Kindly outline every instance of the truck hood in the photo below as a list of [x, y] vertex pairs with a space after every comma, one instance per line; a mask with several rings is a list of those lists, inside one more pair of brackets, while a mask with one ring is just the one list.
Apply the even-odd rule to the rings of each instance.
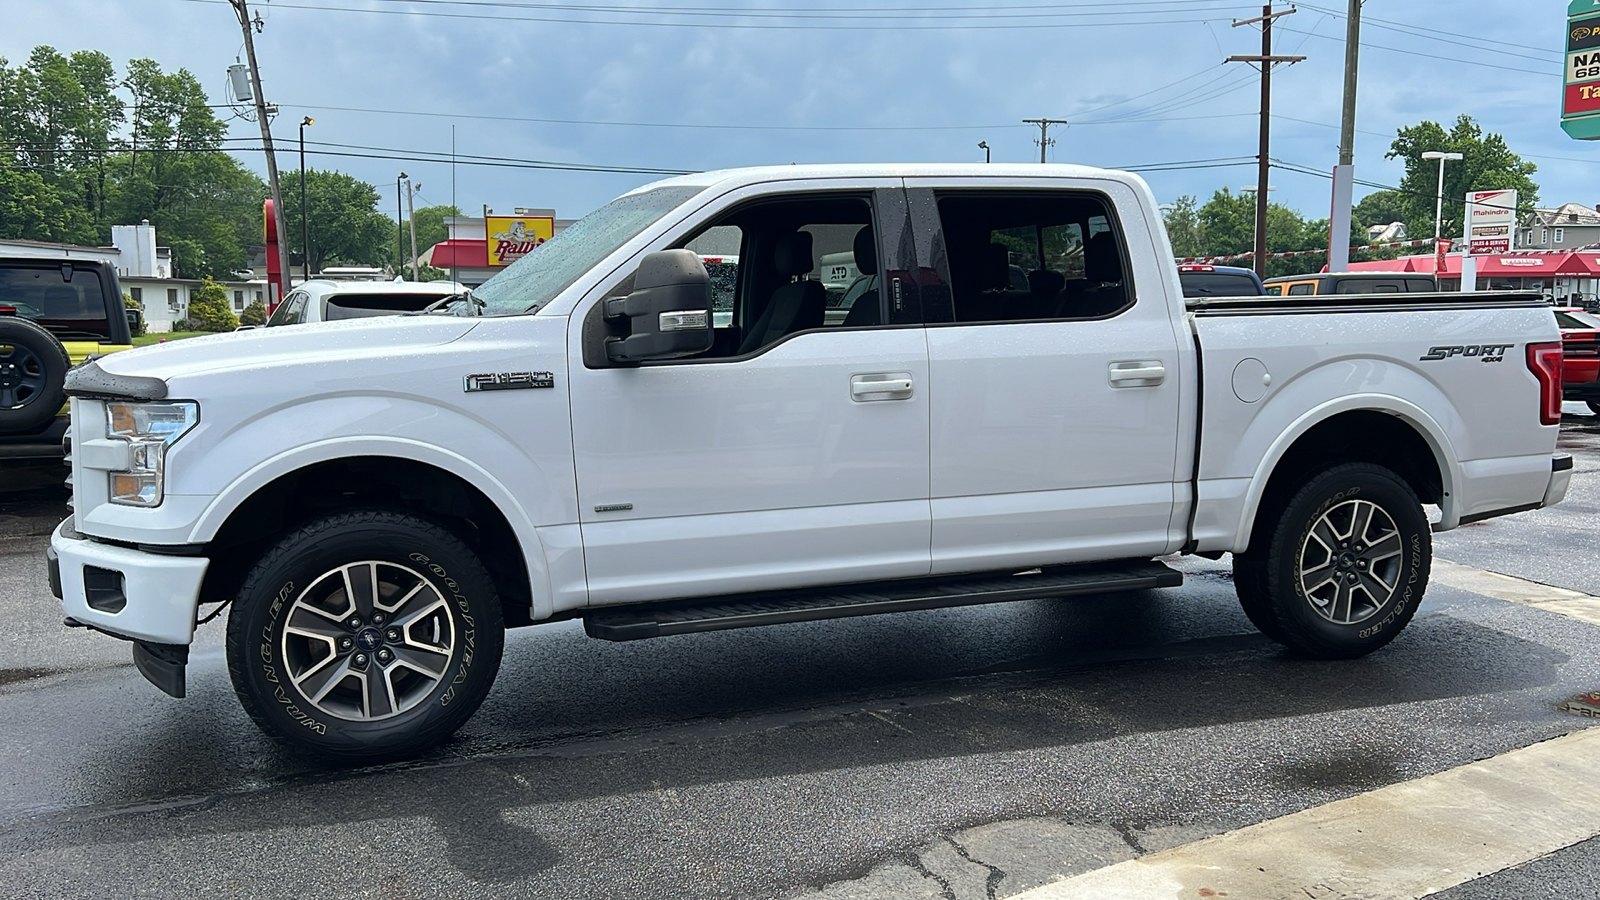
[[226, 372], [255, 369], [271, 369], [317, 363], [404, 356], [460, 339], [481, 320], [453, 316], [375, 317], [309, 325], [262, 328], [187, 339], [125, 351], [95, 361], [104, 374], [140, 380], [157, 379], [167, 383]]

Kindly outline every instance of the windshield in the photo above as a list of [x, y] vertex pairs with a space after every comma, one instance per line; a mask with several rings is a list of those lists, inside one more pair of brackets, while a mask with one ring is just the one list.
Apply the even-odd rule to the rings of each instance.
[[473, 291], [473, 296], [482, 301], [481, 315], [513, 315], [531, 311], [548, 303], [595, 265], [672, 210], [705, 188], [684, 186], [661, 188], [619, 198], [582, 218], [538, 247]]

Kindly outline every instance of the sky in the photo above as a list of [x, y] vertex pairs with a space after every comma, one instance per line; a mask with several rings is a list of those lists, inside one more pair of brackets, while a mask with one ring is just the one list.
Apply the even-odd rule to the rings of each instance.
[[[528, 161], [684, 171], [785, 163], [983, 161], [986, 141], [995, 161], [1037, 161], [1039, 130], [1022, 119], [1067, 119], [1050, 130], [1049, 161], [1141, 168], [1161, 202], [1255, 185], [1260, 81], [1254, 69], [1225, 57], [1260, 54], [1261, 32], [1232, 22], [1262, 15], [1262, 5], [1224, 0], [860, 0], [766, 0], [251, 0], [264, 25], [255, 42], [267, 98], [282, 110], [273, 125], [282, 169], [296, 169], [297, 125], [305, 115], [308, 167], [340, 169], [375, 185], [392, 215], [401, 170], [418, 183], [417, 206], [454, 203], [465, 211], [549, 208], [574, 218], [659, 175], [529, 168]], [[1384, 156], [1398, 128], [1470, 115], [1537, 166], [1542, 206], [1600, 203], [1600, 144], [1570, 140], [1559, 127], [1566, 0], [1365, 0], [1361, 41], [1355, 164], [1358, 181], [1393, 186], [1404, 169]], [[35, 45], [103, 51], [119, 66], [139, 56], [194, 73], [217, 105], [227, 103], [226, 67], [244, 57], [241, 30], [226, 0], [0, 0], [0, 56], [19, 63]], [[1314, 219], [1328, 216], [1330, 173], [1337, 159], [1345, 50], [1347, 0], [1317, 0], [1276, 21], [1273, 53], [1308, 57], [1273, 71], [1272, 157], [1311, 172], [1273, 169], [1272, 197]], [[265, 174], [256, 124], [231, 118], [240, 161]]]

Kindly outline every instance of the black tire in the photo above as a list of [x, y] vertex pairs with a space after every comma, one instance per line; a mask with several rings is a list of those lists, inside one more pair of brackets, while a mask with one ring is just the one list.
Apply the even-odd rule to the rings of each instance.
[[63, 345], [47, 330], [31, 321], [13, 316], [0, 317], [0, 434], [24, 434], [36, 431], [54, 419], [65, 402], [64, 381], [71, 362]]
[[1253, 541], [1260, 548], [1235, 559], [1235, 585], [1248, 617], [1269, 637], [1306, 656], [1325, 659], [1355, 658], [1377, 650], [1392, 640], [1412, 618], [1427, 586], [1431, 565], [1431, 532], [1419, 500], [1410, 486], [1390, 470], [1367, 462], [1336, 465], [1316, 474], [1281, 507], [1260, 517]]
[[494, 682], [505, 638], [501, 607], [492, 581], [476, 555], [452, 533], [421, 518], [385, 510], [334, 514], [291, 532], [266, 553], [246, 577], [228, 619], [227, 656], [234, 687], [246, 711], [263, 731], [288, 746], [337, 764], [371, 763], [414, 756], [445, 741], [475, 712]]
[[1249, 621], [1263, 634], [1279, 643], [1284, 643], [1285, 639], [1271, 608], [1271, 602], [1266, 583], [1266, 560], [1264, 554], [1234, 554], [1233, 559], [1233, 576], [1236, 594]]

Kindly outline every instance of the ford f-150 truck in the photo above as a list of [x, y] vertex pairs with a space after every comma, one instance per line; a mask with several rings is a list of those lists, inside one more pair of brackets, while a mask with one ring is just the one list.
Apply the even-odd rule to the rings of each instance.
[[[235, 690], [257, 724], [284, 743], [342, 763], [413, 755], [446, 739], [482, 702], [498, 670], [505, 628], [579, 617], [592, 637], [622, 640], [901, 610], [1176, 586], [1182, 577], [1158, 559], [1171, 554], [1232, 555], [1239, 601], [1259, 630], [1308, 658], [1353, 658], [1388, 644], [1415, 613], [1430, 575], [1431, 531], [1559, 502], [1565, 494], [1572, 460], [1557, 452], [1562, 348], [1551, 311], [1529, 294], [1185, 298], [1153, 195], [1137, 176], [1069, 165], [758, 167], [678, 177], [640, 188], [595, 211], [490, 281], [430, 314], [267, 329], [121, 353], [77, 367], [71, 374], [74, 513], [51, 538], [50, 575], [71, 623], [130, 640], [141, 673], [178, 697], [196, 624], [228, 602], [227, 653]], [[822, 258], [847, 252], [866, 281], [844, 316], [829, 317]], [[738, 246], [730, 316], [714, 316], [703, 255]]]

